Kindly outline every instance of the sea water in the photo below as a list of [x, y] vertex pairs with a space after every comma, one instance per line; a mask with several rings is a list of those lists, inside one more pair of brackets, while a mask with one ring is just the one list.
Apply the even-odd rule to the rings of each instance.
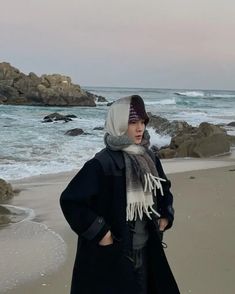
[[[98, 103], [97, 107], [45, 107], [0, 105], [0, 177], [9, 180], [22, 178], [35, 175], [54, 173], [76, 169], [80, 168], [85, 162], [104, 146], [103, 139], [104, 132], [99, 130], [94, 130], [95, 127], [103, 127], [108, 108], [106, 103]], [[156, 89], [142, 88], [127, 88], [87, 87], [86, 90], [98, 95], [105, 96], [109, 102], [114, 101], [121, 97], [136, 94], [141, 95], [144, 99], [147, 110], [153, 114], [161, 116], [170, 120], [184, 120], [195, 127], [204, 121], [216, 124], [226, 124], [235, 120], [235, 91], [193, 90]], [[78, 117], [67, 123], [61, 122], [43, 123], [43, 117], [53, 112], [58, 112], [62, 114], [73, 114]], [[154, 130], [150, 129], [151, 139], [151, 143], [160, 146], [170, 143], [170, 137], [155, 133]], [[65, 132], [74, 128], [82, 128], [86, 134], [74, 137], [65, 135]], [[233, 127], [229, 131], [234, 134]]]

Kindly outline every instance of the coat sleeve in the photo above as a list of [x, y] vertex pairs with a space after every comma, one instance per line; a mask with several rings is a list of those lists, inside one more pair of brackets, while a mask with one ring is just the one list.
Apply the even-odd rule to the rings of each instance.
[[102, 168], [97, 159], [90, 159], [83, 167], [71, 181], [61, 195], [60, 200], [61, 208], [66, 219], [73, 231], [85, 239], [97, 242], [101, 240], [109, 230], [109, 226], [105, 222], [102, 216], [98, 215], [91, 208], [91, 203], [93, 198], [98, 196], [101, 192], [102, 182], [104, 177]]
[[163, 218], [167, 218], [169, 222], [166, 228], [164, 229], [168, 229], [172, 227], [174, 219], [173, 197], [173, 196], [170, 190], [171, 186], [171, 182], [170, 181], [166, 176], [163, 169], [162, 165], [159, 158], [157, 156], [156, 159], [156, 167], [160, 177], [166, 180], [165, 182], [161, 182], [162, 184], [164, 197], [160, 195], [158, 198], [158, 211], [160, 214], [162, 219]]

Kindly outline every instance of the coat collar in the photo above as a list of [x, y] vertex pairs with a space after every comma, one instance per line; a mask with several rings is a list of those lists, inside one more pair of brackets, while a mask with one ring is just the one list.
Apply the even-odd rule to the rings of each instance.
[[[110, 161], [113, 162], [118, 169], [121, 170], [125, 168], [125, 163], [123, 153], [122, 151], [114, 151], [107, 148], [105, 148], [103, 149], [95, 155], [95, 158], [99, 160], [104, 163], [107, 163], [110, 162], [106, 160], [109, 158], [113, 159]], [[104, 166], [108, 166], [105, 164], [104, 164]]]
[[108, 152], [108, 153], [112, 159], [113, 159], [117, 166], [120, 170], [125, 168], [125, 164], [124, 160], [123, 153], [122, 151], [113, 151], [107, 148], [104, 149]]

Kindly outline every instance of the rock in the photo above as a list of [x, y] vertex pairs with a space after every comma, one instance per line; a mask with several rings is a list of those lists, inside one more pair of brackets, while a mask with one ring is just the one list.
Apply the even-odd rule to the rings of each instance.
[[7, 215], [1, 215], [1, 211], [0, 213], [0, 226], [9, 224], [10, 222], [11, 224], [11, 220], [9, 216]]
[[231, 122], [226, 125], [229, 126], [235, 127], [235, 121]]
[[158, 154], [159, 149], [156, 145], [152, 145], [150, 148], [152, 151], [153, 152], [156, 154]]
[[12, 223], [16, 223], [21, 221], [27, 217], [28, 215], [28, 213], [26, 211], [19, 208], [6, 205], [0, 205], [0, 225], [6, 225]]
[[111, 106], [114, 102], [113, 100], [113, 102], [109, 102], [108, 101], [107, 106]]
[[84, 132], [83, 130], [79, 128], [74, 128], [76, 129], [73, 129], [66, 131], [65, 135], [73, 136], [77, 136], [85, 133]]
[[176, 121], [176, 120], [171, 122], [165, 118], [163, 118], [159, 116], [153, 115], [150, 113], [148, 113], [149, 119], [150, 119], [149, 122], [148, 126], [151, 127], [153, 127], [156, 131], [157, 133], [171, 135], [169, 136], [173, 136], [180, 132], [189, 132], [193, 131], [194, 128], [186, 122], [184, 121]]
[[0, 83], [0, 95], [1, 95], [7, 98], [8, 99], [4, 102], [7, 103], [11, 103], [11, 101], [16, 101], [21, 99], [21, 98], [18, 91], [13, 87], [5, 85], [1, 85]]
[[1, 62], [3, 63], [0, 63], [0, 80], [8, 81], [12, 81], [20, 76], [20, 71], [18, 69], [11, 66], [10, 63], [5, 62]]
[[100, 130], [100, 131], [104, 130], [104, 127], [96, 127], [92, 129], [95, 130]]
[[102, 96], [97, 96], [97, 102], [108, 102], [106, 98]]
[[176, 150], [176, 157], [208, 157], [228, 153], [230, 150], [230, 144], [225, 131], [219, 127], [205, 122], [199, 125], [200, 128], [194, 129], [193, 133], [180, 133], [171, 139], [170, 148]]
[[65, 122], [72, 121], [72, 119], [68, 116], [67, 115], [65, 116], [58, 113], [51, 113], [53, 114], [49, 114], [49, 115], [44, 117], [43, 120], [43, 122], [50, 122], [59, 121], [63, 120]]
[[235, 147], [235, 136], [229, 135], [227, 135], [227, 138], [230, 143], [231, 146], [234, 147]]
[[5, 203], [9, 201], [9, 200], [13, 198], [14, 194], [11, 184], [6, 182], [6, 181], [0, 178], [0, 203]]
[[0, 94], [0, 104], [2, 104], [6, 102], [7, 100], [7, 98], [3, 95]]
[[158, 152], [158, 156], [162, 159], [166, 159], [173, 158], [176, 156], [176, 150], [168, 148], [162, 148], [164, 149], [160, 149]]
[[34, 73], [30, 73], [26, 75], [10, 65], [9, 63], [4, 62], [0, 64], [0, 95], [6, 97], [6, 99], [1, 99], [1, 103], [5, 104], [28, 105], [73, 106], [96, 106], [95, 102], [97, 98], [97, 96], [84, 90], [78, 85], [72, 83], [71, 78], [66, 76], [57, 74], [47, 75], [43, 75], [39, 77]]
[[77, 116], [72, 114], [68, 114], [70, 115], [66, 115], [66, 117], [71, 118], [77, 118]]

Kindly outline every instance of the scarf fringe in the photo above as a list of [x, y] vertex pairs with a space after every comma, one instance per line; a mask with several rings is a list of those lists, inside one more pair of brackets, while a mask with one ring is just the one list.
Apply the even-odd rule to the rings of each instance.
[[[139, 216], [139, 219], [142, 220], [144, 212], [146, 214], [149, 219], [151, 219], [151, 215], [149, 214], [153, 213], [160, 217], [160, 214], [156, 211], [153, 209], [152, 205], [150, 205], [146, 206], [146, 204], [142, 202], [137, 202], [133, 203], [130, 203], [127, 205], [126, 212], [127, 221], [131, 221], [135, 220], [136, 221]], [[150, 209], [151, 211], [148, 210]]]
[[166, 180], [162, 178], [158, 177], [155, 176], [150, 173], [148, 173], [144, 175], [144, 181], [145, 179], [144, 188], [144, 192], [146, 193], [147, 191], [151, 192], [153, 191], [155, 197], [156, 195], [156, 190], [159, 189], [161, 193], [162, 196], [164, 196], [161, 181], [165, 182]]

